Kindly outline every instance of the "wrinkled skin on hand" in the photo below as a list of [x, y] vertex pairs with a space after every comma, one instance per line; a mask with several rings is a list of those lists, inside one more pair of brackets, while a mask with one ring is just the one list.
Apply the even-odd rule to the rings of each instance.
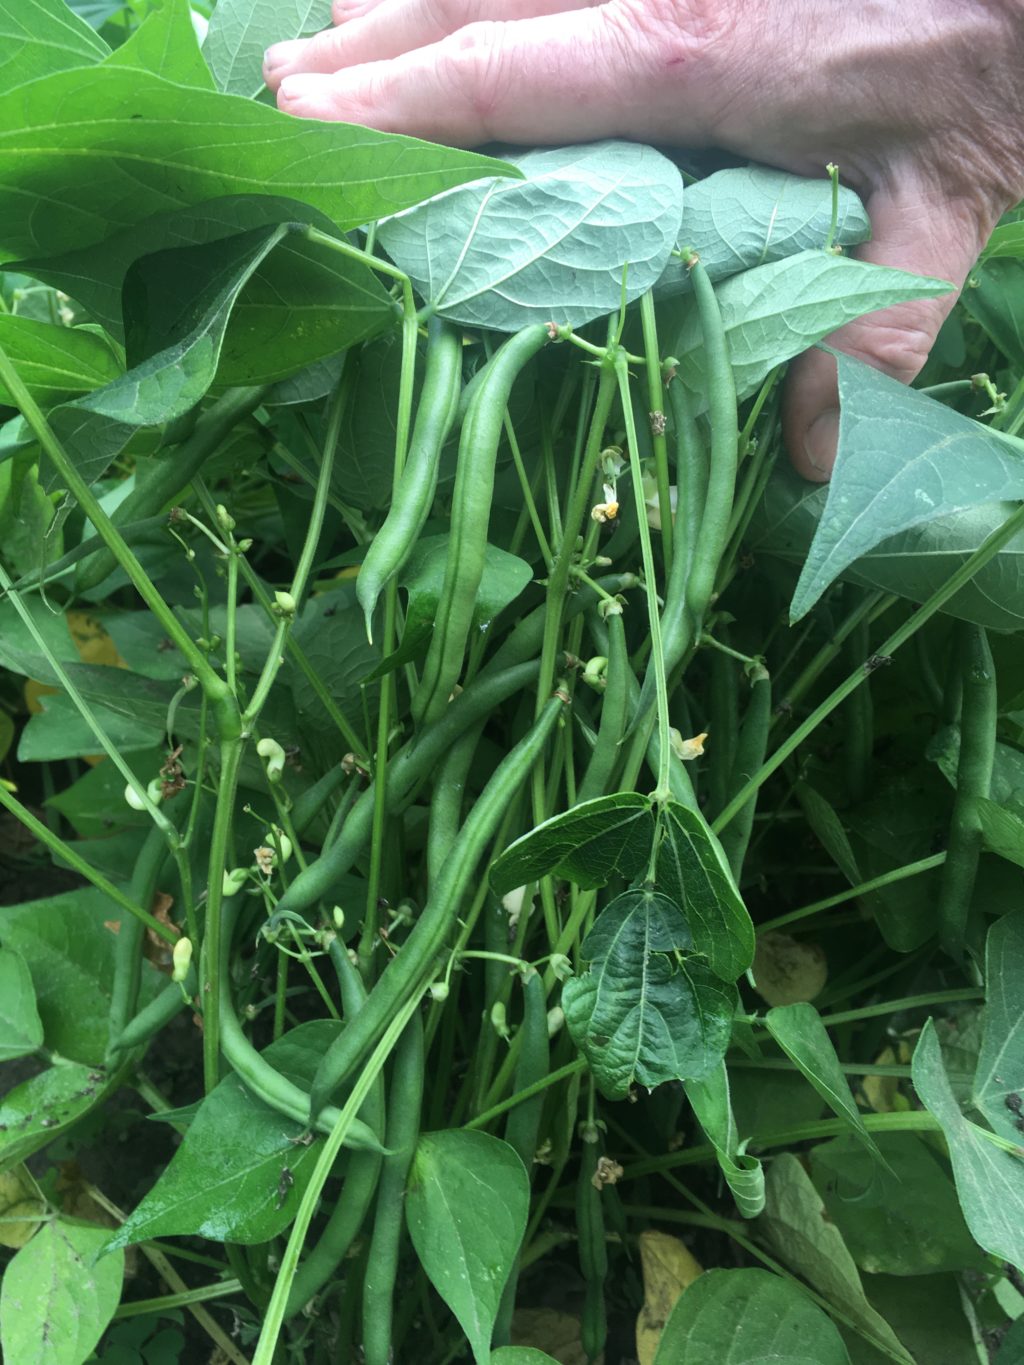
[[[830, 160], [866, 201], [875, 236], [856, 252], [863, 259], [949, 280], [959, 290], [998, 217], [1024, 193], [1024, 0], [659, 0], [415, 0], [334, 0], [334, 28], [307, 40], [280, 44], [268, 51], [264, 76], [283, 110], [302, 116], [341, 120], [468, 147], [491, 141], [554, 145], [616, 136], [693, 147], [716, 146], [799, 174], [820, 176]], [[893, 307], [846, 326], [828, 341], [907, 383], [918, 373], [957, 294]], [[791, 366], [784, 413], [787, 441], [796, 467], [809, 478], [826, 479], [834, 458], [838, 414], [834, 360], [811, 350]]]

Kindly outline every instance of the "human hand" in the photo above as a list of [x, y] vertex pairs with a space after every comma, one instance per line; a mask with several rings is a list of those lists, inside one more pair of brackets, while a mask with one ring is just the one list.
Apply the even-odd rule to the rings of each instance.
[[[491, 141], [549, 145], [617, 136], [694, 147], [714, 145], [799, 174], [819, 176], [831, 160], [865, 200], [875, 236], [855, 253], [865, 260], [950, 280], [959, 290], [996, 221], [1024, 192], [1024, 3], [1020, 0], [864, 0], [841, 6], [818, 0], [561, 0], [334, 0], [334, 30], [269, 49], [264, 76], [283, 110], [305, 117], [341, 120], [468, 147]], [[892, 307], [847, 325], [827, 340], [907, 383], [919, 372], [956, 294]], [[838, 418], [834, 360], [822, 351], [809, 351], [791, 365], [783, 414], [793, 464], [809, 479], [826, 479], [834, 460]]]

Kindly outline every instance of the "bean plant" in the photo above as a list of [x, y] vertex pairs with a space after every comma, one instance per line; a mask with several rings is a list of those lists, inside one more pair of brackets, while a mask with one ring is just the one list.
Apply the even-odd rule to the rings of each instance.
[[834, 165], [808, 181], [716, 153], [689, 156], [624, 142], [476, 153], [279, 114], [260, 84], [262, 48], [327, 24], [329, 6], [226, 0], [201, 13], [180, 0], [0, 0], [0, 798], [6, 889], [0, 915], [0, 1158], [0, 1336], [10, 1365], [196, 1361], [538, 1365], [543, 1362], [1011, 1365], [1024, 1348], [1024, 653], [1024, 340], [1024, 211], [999, 225], [913, 389], [839, 354], [839, 457], [829, 486], [805, 484], [790, 470], [779, 427], [786, 362], [855, 317], [952, 287], [858, 260], [870, 223]]

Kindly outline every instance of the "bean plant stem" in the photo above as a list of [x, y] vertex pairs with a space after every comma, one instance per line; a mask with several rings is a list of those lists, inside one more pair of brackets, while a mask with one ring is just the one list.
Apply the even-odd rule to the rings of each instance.
[[[652, 446], [654, 454], [665, 577], [670, 575], [673, 553], [674, 516], [672, 511], [667, 443], [665, 433], [665, 387], [659, 347], [653, 295], [648, 290], [640, 299], [640, 312], [646, 364], [646, 374]], [[643, 502], [638, 485], [636, 493], [638, 504]]]
[[[975, 576], [1024, 526], [1024, 503], [982, 542], [983, 543], [955, 573], [938, 589], [879, 647], [880, 657], [890, 657]], [[716, 819], [712, 827], [717, 834], [743, 807], [749, 798], [815, 730], [869, 675], [862, 666], [845, 679], [772, 754], [761, 767], [736, 794]]]
[[760, 935], [781, 928], [786, 925], [806, 919], [839, 905], [906, 879], [941, 866], [947, 857], [944, 851], [898, 868], [806, 906], [758, 924], [755, 931]]

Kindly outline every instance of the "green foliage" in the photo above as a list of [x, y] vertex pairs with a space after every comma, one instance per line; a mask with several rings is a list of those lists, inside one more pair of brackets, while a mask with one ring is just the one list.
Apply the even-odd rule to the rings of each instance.
[[[0, 984], [0, 1276], [4, 1359], [74, 1365], [199, 1360], [544, 1364], [580, 1351], [681, 1365], [974, 1365], [981, 1344], [1013, 1360], [1022, 1303], [1004, 1266], [1023, 1268], [1024, 757], [1021, 265], [1017, 210], [1001, 223], [913, 390], [842, 356], [840, 459], [830, 488], [804, 486], [786, 467], [781, 388], [786, 361], [848, 321], [949, 287], [834, 252], [869, 236], [865, 207], [842, 185], [697, 157], [620, 142], [513, 152], [510, 162], [278, 112], [262, 88], [262, 49], [328, 22], [327, 0], [218, 0], [205, 42], [187, 0], [0, 3], [0, 637]], [[937, 902], [965, 941], [935, 938]], [[121, 1285], [124, 1247], [141, 1269]]]

